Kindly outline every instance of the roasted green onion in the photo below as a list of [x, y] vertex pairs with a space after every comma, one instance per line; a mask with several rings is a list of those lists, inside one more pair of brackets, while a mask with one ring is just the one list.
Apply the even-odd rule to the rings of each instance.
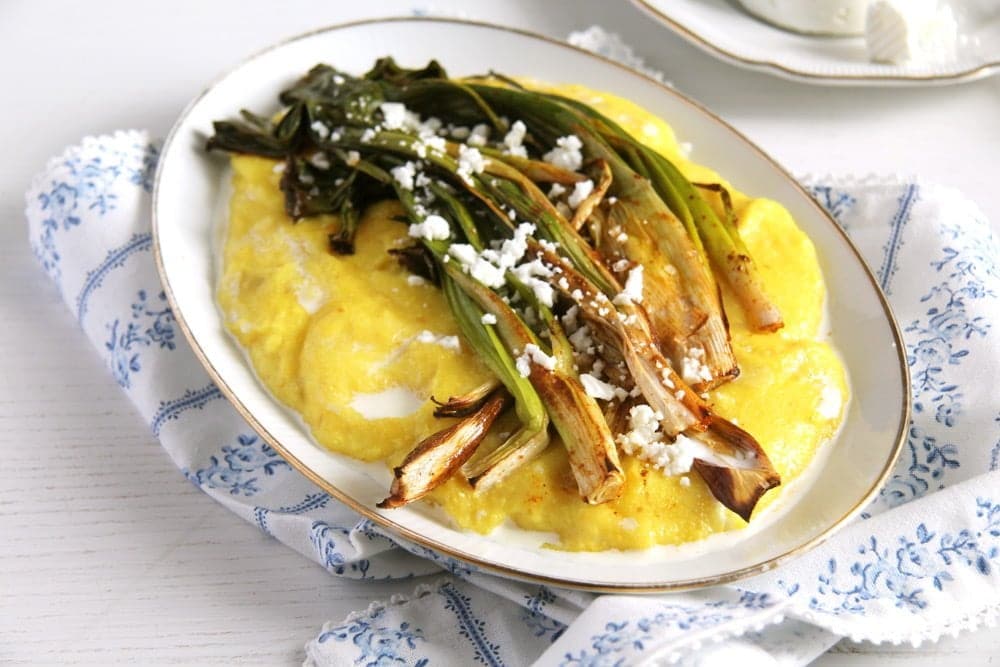
[[[440, 286], [464, 339], [496, 378], [438, 404], [436, 416], [459, 419], [420, 442], [395, 470], [391, 493], [379, 506], [397, 507], [421, 497], [459, 471], [478, 493], [494, 486], [549, 445], [552, 428], [560, 437], [582, 499], [597, 504], [620, 497], [625, 483], [617, 445], [636, 409], [652, 416], [665, 443], [688, 437], [705, 449], [693, 466], [719, 501], [747, 521], [761, 495], [780, 481], [765, 452], [751, 435], [714, 413], [699, 392], [735, 377], [739, 372], [713, 267], [733, 289], [754, 328], [770, 331], [781, 326], [781, 317], [764, 292], [757, 270], [739, 235], [727, 192], [719, 186], [692, 185], [675, 166], [590, 107], [561, 97], [532, 92], [501, 78], [463, 82], [451, 80], [436, 62], [412, 71], [384, 58], [360, 78], [320, 65], [279, 96], [286, 109], [269, 119], [245, 112], [243, 122], [218, 122], [207, 147], [285, 160], [281, 186], [289, 215], [295, 220], [322, 214], [338, 215], [341, 225], [329, 238], [334, 253], [350, 253], [365, 206], [388, 197], [401, 202], [413, 244], [392, 250], [404, 266]], [[511, 405], [518, 424], [511, 434], [485, 439], [497, 419]], [[724, 213], [720, 217], [699, 190], [718, 193]]]

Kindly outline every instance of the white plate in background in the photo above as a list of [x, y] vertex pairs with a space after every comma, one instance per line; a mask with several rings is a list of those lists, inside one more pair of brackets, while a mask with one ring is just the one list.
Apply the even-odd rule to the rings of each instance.
[[944, 63], [888, 65], [868, 61], [864, 37], [839, 37], [806, 35], [782, 29], [749, 14], [734, 0], [632, 0], [661, 24], [707, 52], [734, 65], [804, 82], [825, 85], [885, 86], [942, 85], [974, 80], [1000, 72], [1000, 0], [967, 0], [953, 4], [959, 24], [960, 43], [956, 60]]

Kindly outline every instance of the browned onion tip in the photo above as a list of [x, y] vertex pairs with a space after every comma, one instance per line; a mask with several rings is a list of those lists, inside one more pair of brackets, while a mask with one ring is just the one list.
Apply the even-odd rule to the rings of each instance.
[[469, 459], [510, 399], [508, 393], [500, 391], [493, 394], [478, 411], [454, 424], [425, 438], [409, 453], [401, 465], [394, 469], [394, 477], [389, 496], [376, 505], [383, 509], [400, 507], [422, 497], [444, 482]]
[[713, 415], [708, 430], [697, 436], [700, 441], [709, 445], [718, 452], [747, 462], [747, 467], [722, 466], [698, 459], [693, 466], [706, 483], [714, 497], [726, 507], [748, 522], [757, 503], [764, 493], [782, 483], [780, 476], [759, 444], [750, 434], [728, 421]]
[[430, 400], [438, 406], [432, 414], [436, 417], [466, 417], [479, 410], [493, 392], [497, 390], [501, 385], [498, 380], [492, 379], [461, 395], [449, 397], [446, 401], [440, 401], [432, 396]]

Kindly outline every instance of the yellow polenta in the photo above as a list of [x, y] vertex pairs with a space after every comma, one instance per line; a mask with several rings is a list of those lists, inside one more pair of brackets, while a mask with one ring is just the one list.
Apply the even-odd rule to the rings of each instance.
[[[414, 283], [386, 250], [408, 243], [406, 226], [393, 218], [402, 212], [394, 201], [376, 205], [364, 214], [353, 256], [334, 256], [328, 251], [327, 236], [337, 225], [336, 218], [291, 222], [284, 212], [275, 162], [256, 157], [233, 157], [233, 191], [218, 298], [229, 331], [247, 351], [257, 375], [279, 400], [300, 414], [320, 444], [359, 459], [396, 465], [418, 441], [446, 424], [432, 416], [431, 396], [442, 398], [462, 393], [488, 378], [488, 372], [466, 345], [454, 346], [458, 330], [437, 287]], [[787, 485], [803, 471], [820, 445], [836, 432], [848, 393], [844, 369], [821, 333], [825, 289], [813, 245], [779, 204], [733, 192], [742, 235], [759, 265], [771, 295], [783, 314], [786, 326], [775, 335], [748, 332], [739, 307], [724, 293], [741, 377], [709, 394], [716, 411], [756, 436]], [[714, 500], [698, 476], [669, 477], [627, 456], [622, 461], [628, 480], [622, 498], [596, 507], [581, 501], [561, 444], [556, 439], [538, 459], [524, 466], [498, 487], [477, 496], [459, 475], [428, 496], [462, 528], [487, 533], [508, 519], [521, 528], [558, 534], [558, 548], [573, 550], [638, 549], [660, 544], [679, 544], [745, 524]], [[627, 101], [573, 85], [555, 89], [587, 102], [672, 159], [693, 182], [724, 182], [714, 172], [683, 159], [670, 126]], [[359, 397], [402, 389], [424, 401], [404, 417], [367, 418], [351, 406]], [[772, 502], [785, 486], [767, 494], [758, 509]]]

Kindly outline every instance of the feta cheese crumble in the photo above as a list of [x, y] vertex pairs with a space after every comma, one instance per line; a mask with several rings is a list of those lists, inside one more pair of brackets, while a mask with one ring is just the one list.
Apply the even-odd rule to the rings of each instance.
[[521, 354], [515, 359], [515, 366], [519, 374], [523, 377], [529, 377], [531, 372], [531, 365], [532, 363], [548, 370], [554, 370], [556, 363], [555, 357], [550, 356], [545, 353], [535, 344], [529, 343], [525, 347]]
[[478, 124], [473, 127], [467, 138], [466, 143], [470, 146], [485, 146], [488, 140], [490, 129], [486, 124]]
[[493, 325], [497, 323], [497, 317], [491, 313], [484, 313], [481, 318], [481, 323], [488, 325]]
[[514, 267], [511, 272], [523, 283], [530, 288], [540, 303], [550, 307], [554, 304], [554, 291], [550, 283], [540, 278], [548, 278], [553, 275], [552, 270], [539, 260], [536, 259]]
[[310, 128], [317, 136], [321, 140], [326, 140], [330, 135], [330, 131], [328, 127], [320, 121], [316, 120], [311, 123]]
[[643, 281], [643, 275], [644, 267], [641, 265], [636, 265], [630, 270], [623, 288], [622, 292], [617, 295], [612, 302], [616, 305], [626, 305], [630, 303], [642, 303]]
[[378, 106], [383, 115], [382, 126], [386, 129], [392, 130], [407, 129], [416, 129], [419, 125], [419, 117], [414, 113], [408, 110], [404, 104], [395, 102], [384, 102]]
[[408, 232], [409, 236], [415, 238], [422, 238], [428, 240], [444, 240], [450, 238], [450, 226], [447, 220], [440, 216], [433, 214], [426, 217], [422, 222], [410, 224]]
[[326, 154], [321, 152], [317, 152], [312, 155], [309, 160], [312, 165], [317, 168], [322, 170], [326, 170], [330, 168], [331, 164]]
[[586, 198], [590, 196], [594, 188], [594, 184], [592, 180], [587, 180], [576, 183], [574, 186], [574, 190], [567, 199], [568, 205], [575, 210]]
[[409, 161], [404, 164], [393, 168], [389, 171], [400, 187], [405, 190], [413, 190], [415, 184], [414, 181], [416, 174], [416, 166], [413, 162]]
[[682, 367], [681, 376], [685, 382], [691, 385], [700, 384], [703, 382], [710, 382], [713, 378], [710, 370], [704, 362], [705, 355], [705, 351], [702, 347], [694, 346], [689, 348], [686, 355], [682, 360]]
[[471, 184], [471, 176], [474, 174], [482, 174], [485, 168], [486, 161], [478, 149], [460, 144], [457, 173], [466, 182]]
[[640, 458], [668, 475], [683, 475], [690, 471], [695, 458], [703, 453], [704, 447], [680, 433], [673, 443], [665, 442], [660, 427], [661, 414], [655, 411], [649, 405], [641, 404], [631, 408], [629, 414], [629, 431], [618, 436], [618, 441], [625, 453]]
[[616, 397], [616, 387], [599, 379], [591, 374], [584, 373], [580, 375], [580, 380], [587, 395], [599, 400], [609, 401]]
[[526, 126], [522, 121], [518, 120], [510, 127], [510, 129], [503, 139], [503, 143], [505, 147], [504, 153], [518, 157], [527, 158], [527, 152], [525, 148], [522, 144], [523, 140], [526, 135]]
[[583, 159], [581, 151], [583, 147], [582, 141], [575, 134], [557, 138], [556, 147], [543, 155], [543, 160], [555, 166], [572, 171], [577, 171], [582, 167]]

